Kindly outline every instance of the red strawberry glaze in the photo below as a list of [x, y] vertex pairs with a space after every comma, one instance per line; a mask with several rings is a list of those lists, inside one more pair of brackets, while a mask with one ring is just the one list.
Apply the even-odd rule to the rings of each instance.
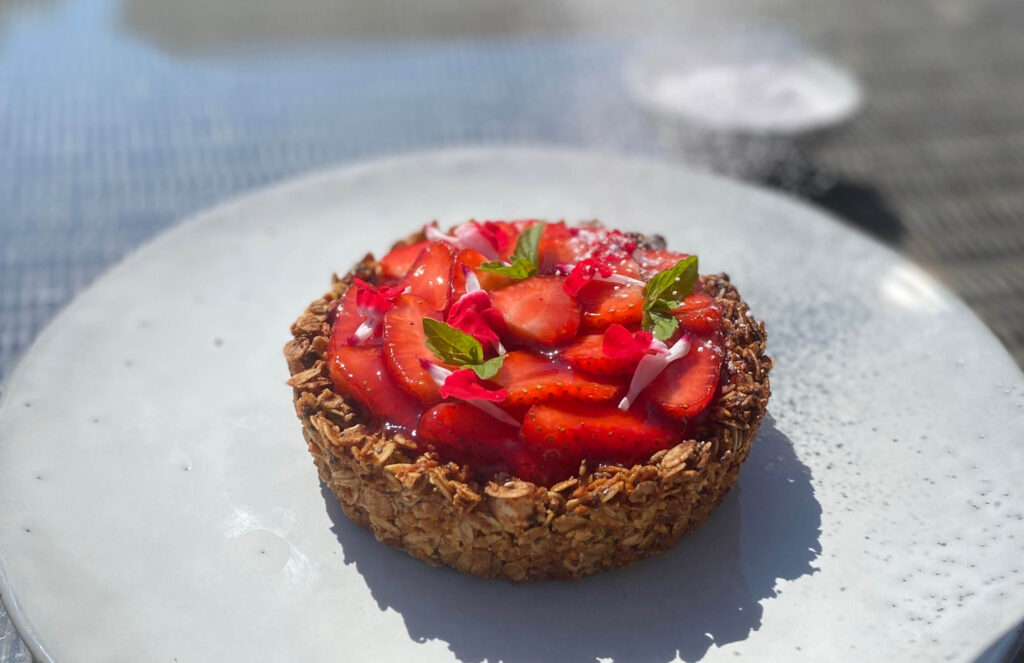
[[[341, 298], [333, 315], [328, 366], [337, 391], [357, 402], [383, 426], [410, 434], [442, 460], [468, 465], [482, 481], [499, 472], [547, 485], [575, 475], [582, 462], [633, 465], [679, 439], [703, 418], [719, 387], [722, 356], [721, 315], [713, 297], [697, 290], [670, 312], [679, 322], [679, 331], [663, 345], [652, 341], [649, 332], [640, 330], [644, 307], [644, 280], [675, 265], [688, 254], [637, 248], [632, 236], [616, 231], [548, 223], [540, 236], [534, 275], [525, 278], [494, 273], [483, 267], [488, 257], [456, 240], [485, 241], [498, 252], [498, 264], [511, 265], [518, 237], [536, 221], [498, 222], [486, 221], [437, 239], [396, 248], [381, 260], [381, 280], [374, 286], [404, 289], [384, 315], [367, 321], [357, 307], [355, 286]], [[446, 365], [427, 344], [422, 319], [430, 317], [477, 338], [487, 360], [503, 354], [501, 366], [484, 380], [462, 365]], [[663, 352], [680, 338], [691, 341], [688, 354], [663, 354], [663, 371], [641, 390], [634, 403], [622, 402], [642, 357]], [[565, 287], [573, 268], [586, 260], [588, 281]], [[474, 389], [440, 390], [454, 371]]]

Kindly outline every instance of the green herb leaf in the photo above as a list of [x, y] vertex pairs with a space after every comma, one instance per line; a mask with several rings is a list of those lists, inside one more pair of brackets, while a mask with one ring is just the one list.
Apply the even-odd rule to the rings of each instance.
[[642, 327], [653, 334], [657, 340], [665, 341], [673, 335], [679, 326], [679, 322], [672, 314], [672, 310], [682, 305], [682, 300], [691, 293], [698, 277], [698, 256], [691, 256], [680, 261], [672, 267], [657, 274], [648, 281], [644, 290], [643, 316]]
[[670, 314], [675, 309], [683, 305], [683, 303], [679, 301], [662, 299], [652, 301], [649, 306], [645, 306], [647, 311], [661, 313]]
[[679, 261], [676, 265], [655, 275], [647, 282], [644, 292], [644, 310], [650, 310], [658, 300], [681, 301], [691, 293], [698, 277], [698, 256], [690, 256]]
[[522, 231], [517, 239], [516, 247], [512, 255], [513, 263], [519, 260], [527, 260], [535, 266], [539, 263], [538, 254], [539, 244], [546, 222], [538, 222]]
[[513, 253], [511, 257], [511, 264], [507, 265], [500, 261], [490, 261], [482, 264], [478, 269], [488, 272], [502, 275], [517, 280], [522, 280], [536, 273], [538, 269], [539, 259], [539, 242], [546, 222], [537, 222], [520, 233]]
[[493, 378], [498, 372], [503, 364], [504, 359], [508, 355], [499, 355], [488, 360], [480, 364], [469, 366], [477, 375], [480, 379], [485, 380]]
[[481, 344], [473, 337], [443, 322], [427, 317], [422, 321], [425, 338], [425, 345], [443, 362], [450, 365], [465, 366], [471, 366], [484, 363], [484, 353]]
[[511, 265], [507, 265], [499, 261], [491, 261], [483, 263], [477, 268], [483, 271], [498, 274], [509, 277], [516, 280], [522, 280], [536, 273], [537, 267], [535, 263], [522, 259], [516, 259]]
[[675, 332], [679, 325], [679, 321], [672, 315], [660, 312], [645, 312], [644, 317], [643, 327], [652, 333], [655, 339], [663, 342], [668, 340]]

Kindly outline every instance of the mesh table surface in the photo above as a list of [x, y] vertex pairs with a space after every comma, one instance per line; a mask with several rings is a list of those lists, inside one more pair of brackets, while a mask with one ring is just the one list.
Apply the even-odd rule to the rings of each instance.
[[[542, 144], [611, 150], [669, 160], [683, 160], [627, 95], [622, 68], [639, 43], [655, 34], [669, 37], [701, 20], [718, 24], [766, 22], [787, 27], [860, 76], [867, 104], [855, 121], [804, 156], [797, 181], [811, 174], [814, 186], [773, 178], [892, 244], [956, 290], [1024, 366], [1024, 39], [1024, 4], [1017, 2], [839, 2], [725, 3], [700, 10], [657, 3], [555, 2], [539, 7], [506, 3], [470, 11], [465, 0], [442, 0], [427, 11], [409, 1], [222, 2], [134, 0], [0, 0], [0, 380], [53, 314], [120, 258], [184, 216], [245, 191], [313, 169], [411, 150], [452, 146]], [[0, 615], [0, 663], [26, 660], [5, 618]]]

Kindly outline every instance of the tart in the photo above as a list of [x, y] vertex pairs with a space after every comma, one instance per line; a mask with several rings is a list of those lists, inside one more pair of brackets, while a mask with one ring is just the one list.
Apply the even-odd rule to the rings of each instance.
[[400, 242], [379, 261], [369, 254], [299, 316], [285, 349], [296, 411], [317, 471], [351, 519], [385, 542], [429, 563], [518, 582], [579, 577], [622, 566], [672, 547], [680, 536], [703, 523], [735, 482], [767, 406], [770, 390], [764, 325], [753, 318], [726, 274], [698, 275], [698, 257], [666, 250], [664, 239], [606, 229], [595, 222], [579, 226], [533, 221], [464, 223], [445, 233], [432, 225]]

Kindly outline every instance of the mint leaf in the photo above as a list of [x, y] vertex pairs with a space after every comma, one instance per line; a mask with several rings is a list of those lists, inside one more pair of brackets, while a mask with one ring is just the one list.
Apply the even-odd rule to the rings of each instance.
[[538, 222], [524, 230], [517, 239], [516, 246], [511, 257], [511, 264], [506, 264], [500, 261], [491, 261], [483, 263], [478, 269], [491, 273], [499, 274], [517, 280], [522, 280], [537, 273], [539, 261], [538, 253], [539, 242], [546, 222]]
[[642, 327], [653, 334], [658, 341], [665, 341], [673, 335], [678, 327], [678, 320], [671, 314], [672, 310], [682, 305], [682, 300], [691, 293], [698, 277], [698, 256], [691, 256], [680, 261], [672, 267], [658, 273], [647, 282], [644, 291], [643, 316]]
[[471, 366], [470, 367], [477, 375], [481, 380], [488, 380], [494, 377], [498, 372], [503, 364], [504, 359], [508, 355], [499, 355], [482, 363]]
[[670, 314], [675, 309], [683, 305], [683, 302], [679, 301], [662, 299], [658, 299], [650, 303], [645, 310], [652, 312]]
[[425, 345], [443, 362], [450, 365], [464, 366], [484, 363], [484, 353], [481, 344], [473, 337], [445, 323], [426, 316], [422, 321], [425, 338]]
[[512, 255], [513, 263], [519, 260], [526, 260], [533, 264], [535, 268], [539, 262], [538, 255], [539, 242], [546, 224], [545, 222], [538, 222], [522, 231], [517, 239], [516, 247]]
[[481, 264], [479, 268], [482, 271], [498, 274], [509, 277], [516, 280], [522, 280], [536, 273], [537, 269], [536, 264], [527, 260], [517, 259], [511, 265], [507, 265], [499, 261], [491, 261]]
[[423, 318], [423, 326], [426, 346], [445, 364], [472, 369], [480, 379], [486, 380], [494, 377], [500, 369], [506, 355], [501, 355], [485, 361], [483, 347], [474, 337], [433, 318]]
[[680, 301], [691, 293], [698, 277], [698, 256], [691, 256], [679, 261], [676, 265], [655, 275], [647, 282], [644, 292], [644, 310], [650, 310], [656, 302], [660, 300]]
[[660, 312], [645, 312], [643, 324], [644, 329], [651, 331], [655, 339], [663, 342], [668, 340], [675, 332], [679, 325], [678, 320], [672, 315]]

